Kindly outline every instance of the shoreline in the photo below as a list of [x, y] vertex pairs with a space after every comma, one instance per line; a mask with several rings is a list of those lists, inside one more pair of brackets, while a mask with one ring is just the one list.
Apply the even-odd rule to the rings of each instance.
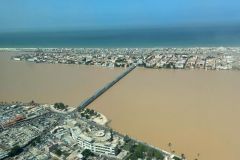
[[133, 65], [140, 67], [155, 69], [189, 70], [197, 69], [212, 70], [240, 70], [240, 48], [227, 48], [221, 47], [219, 48], [190, 48], [186, 49], [182, 48], [147, 48], [149, 49], [137, 48], [113, 49], [90, 48], [84, 49], [85, 48], [76, 49], [37, 49], [28, 53], [24, 53], [13, 56], [10, 60], [20, 61], [24, 61], [36, 63], [59, 64], [70, 64], [81, 65], [98, 66], [110, 68], [126, 68]]
[[[192, 71], [174, 70], [165, 70], [165, 69], [153, 71], [148, 70], [139, 67], [136, 71], [120, 84], [116, 86], [118, 94], [116, 93], [116, 89], [115, 87], [101, 99], [97, 101], [97, 104], [94, 103], [95, 109], [107, 115], [109, 119], [113, 119], [114, 121], [111, 125], [117, 130], [121, 131], [121, 133], [128, 133], [134, 137], [138, 137], [139, 139], [147, 141], [156, 146], [162, 147], [165, 149], [169, 149], [165, 146], [169, 141], [174, 143], [174, 146], [176, 143], [176, 151], [187, 153], [189, 150], [188, 154], [195, 153], [195, 151], [199, 151], [204, 157], [207, 157], [209, 153], [204, 148], [198, 147], [187, 148], [185, 144], [192, 142], [187, 141], [192, 138], [181, 140], [182, 133], [190, 135], [173, 124], [171, 126], [181, 131], [180, 136], [176, 135], [173, 133], [169, 133], [169, 136], [163, 134], [157, 125], [162, 123], [157, 120], [166, 121], [164, 120], [169, 120], [166, 114], [171, 113], [171, 115], [176, 116], [181, 119], [177, 114], [186, 115], [187, 117], [179, 121], [180, 122], [189, 127], [189, 125], [194, 129], [198, 130], [199, 133], [205, 133], [205, 128], [201, 128], [201, 126], [211, 127], [210, 134], [207, 134], [211, 136], [199, 135], [196, 132], [196, 139], [206, 138], [209, 141], [205, 143], [210, 146], [214, 146], [214, 141], [207, 137], [212, 137], [214, 134], [213, 130], [215, 129], [215, 131], [220, 130], [218, 134], [223, 134], [219, 128], [213, 126], [209, 124], [215, 124], [215, 121], [208, 117], [206, 117], [205, 110], [208, 110], [213, 117], [218, 115], [220, 116], [224, 115], [222, 111], [229, 114], [235, 115], [235, 113], [229, 113], [232, 111], [228, 109], [230, 108], [225, 109], [224, 106], [227, 102], [234, 105], [230, 107], [236, 110], [235, 105], [235, 99], [233, 94], [236, 90], [232, 88], [238, 88], [239, 85], [235, 81], [240, 79], [238, 79], [237, 72], [228, 71], [214, 72], [208, 72], [204, 70], [198, 70], [193, 73]], [[120, 95], [128, 93], [124, 88], [129, 88], [131, 97], [135, 96], [139, 96], [143, 104], [147, 105], [148, 101], [153, 101], [153, 105], [148, 108], [155, 111], [159, 114], [163, 113], [165, 118], [154, 118], [159, 123], [154, 123], [150, 117], [152, 123], [156, 126], [153, 128], [149, 126], [147, 130], [151, 130], [157, 134], [157, 133], [162, 136], [162, 138], [158, 138], [153, 134], [146, 132], [147, 136], [143, 136], [138, 133], [131, 132], [132, 126], [125, 123], [124, 119], [117, 116], [114, 112], [121, 114], [125, 114], [116, 108], [123, 107], [127, 111], [132, 107], [139, 106], [142, 111], [147, 112], [141, 107], [144, 106], [137, 102], [131, 102], [130, 98], [124, 99], [125, 103], [121, 107], [121, 101], [116, 100], [118, 96], [121, 100], [124, 96]], [[69, 96], [65, 98], [63, 102], [70, 104], [73, 95], [76, 95], [77, 103], [79, 100], [79, 93], [85, 91], [78, 86], [79, 92], [70, 92], [61, 89], [61, 92], [66, 92]], [[201, 103], [196, 96], [203, 96], [202, 101], [214, 104], [216, 100], [221, 102], [221, 104], [216, 103], [221, 108], [214, 108], [214, 105], [210, 106], [204, 103]], [[184, 123], [184, 119], [188, 120], [187, 116], [188, 117], [195, 117], [193, 123]], [[175, 107], [175, 103], [170, 102], [173, 98], [177, 98], [179, 102], [179, 107]], [[141, 130], [141, 126], [139, 128], [133, 119], [132, 125], [139, 131], [144, 132], [145, 130]], [[226, 146], [225, 148], [226, 153], [230, 153], [234, 156], [234, 151], [230, 151], [227, 149], [231, 149], [231, 146]], [[151, 88], [151, 90], [146, 90], [147, 94], [142, 94], [140, 89], [138, 90], [137, 88], [142, 88], [146, 89]], [[190, 114], [182, 112], [177, 108], [181, 108], [180, 107], [184, 109], [188, 108]], [[36, 66], [32, 64], [30, 65], [24, 62], [24, 66], [31, 67], [32, 71]], [[226, 135], [218, 138], [224, 138], [230, 141], [233, 140], [227, 136], [227, 132]], [[202, 143], [197, 140], [189, 140], [193, 142], [192, 145]], [[235, 124], [232, 120], [234, 119], [230, 117], [225, 121]], [[208, 120], [213, 123], [204, 124], [204, 126], [201, 121], [207, 121]], [[27, 94], [28, 90], [25, 89], [21, 91], [23, 95]], [[46, 102], [44, 99], [40, 101], [38, 100], [40, 99], [32, 98], [40, 102], [44, 102], [48, 103], [48, 99]], [[10, 62], [11, 65], [18, 64], [15, 66], [23, 66], [18, 63]], [[220, 111], [217, 113], [212, 113], [212, 108]], [[164, 132], [168, 133], [168, 128], [164, 126]], [[190, 124], [200, 125], [200, 127], [196, 128]], [[185, 102], [181, 105], [182, 100], [176, 97], [181, 97]], [[47, 65], [51, 68], [57, 68], [60, 66], [54, 67], [51, 65]], [[219, 139], [219, 146], [224, 147], [220, 144], [223, 142]], [[173, 89], [174, 87], [183, 90], [178, 92], [178, 89]], [[64, 67], [62, 68], [67, 68], [71, 69], [76, 67]], [[163, 107], [161, 111], [157, 112], [161, 106]], [[63, 82], [59, 87], [64, 86], [65, 82]], [[145, 87], [145, 83], [150, 85], [146, 88]], [[168, 100], [168, 102], [163, 101], [166, 97]], [[126, 124], [127, 127], [121, 126], [121, 124]], [[213, 96], [208, 94], [208, 92], [213, 93]], [[170, 123], [177, 118], [172, 118], [174, 119], [167, 123]], [[169, 106], [169, 109], [165, 109], [165, 106]], [[201, 120], [198, 120], [198, 116], [201, 116]], [[220, 123], [226, 124], [219, 119]], [[140, 85], [135, 84], [136, 80]], [[37, 67], [41, 68], [41, 65], [37, 65]], [[17, 73], [21, 73], [20, 68]], [[31, 99], [32, 95], [30, 95], [28, 99]], [[172, 139], [172, 135], [177, 137]], [[34, 82], [35, 78], [33, 79], [29, 79]], [[8, 97], [12, 97], [9, 95], [5, 92]], [[202, 115], [197, 114], [196, 116], [196, 111]], [[17, 100], [20, 98], [11, 98]], [[153, 99], [158, 99], [158, 102], [157, 102]], [[105, 74], [97, 74], [101, 76]], [[171, 94], [167, 94], [169, 90]], [[161, 95], [162, 99], [160, 102], [160, 97]], [[169, 98], [164, 96], [173, 97], [168, 99]], [[196, 101], [194, 104], [192, 99]], [[200, 107], [205, 109], [197, 109]], [[178, 124], [178, 120], [174, 123]], [[123, 128], [123, 130], [119, 130], [119, 128]], [[156, 141], [163, 142], [162, 144]], [[150, 93], [153, 91], [154, 95]], [[189, 91], [190, 95], [186, 93]], [[154, 137], [152, 139], [147, 137]], [[230, 98], [227, 94], [231, 95]], [[157, 116], [154, 112], [153, 115]], [[81, 73], [75, 72], [81, 75]], [[144, 78], [145, 75], [148, 78]], [[196, 76], [198, 78], [192, 78]], [[232, 79], [236, 79], [234, 82]], [[188, 83], [189, 79], [191, 83]], [[157, 87], [159, 89], [153, 89]], [[134, 92], [135, 89], [138, 92]], [[160, 92], [166, 92], [163, 94]], [[154, 96], [158, 94], [160, 96]], [[188, 96], [190, 98], [184, 98]], [[49, 103], [53, 103], [50, 100]], [[112, 104], [116, 102], [116, 105]], [[218, 127], [218, 124], [214, 125]], [[164, 141], [165, 138], [168, 141]], [[80, 76], [75, 75], [79, 78]], [[225, 102], [222, 101], [224, 98]], [[3, 57], [8, 57], [7, 55]], [[116, 76], [114, 74], [113, 78]], [[111, 79], [110, 77], [107, 81]], [[141, 81], [142, 77], [144, 79]], [[175, 83], [177, 81], [180, 83]], [[154, 85], [155, 87], [150, 87]], [[47, 93], [45, 88], [45, 93]], [[91, 91], [90, 94], [94, 92]], [[204, 81], [205, 83], [200, 82]], [[229, 127], [232, 128], [232, 125]], [[196, 87], [199, 85], [200, 87]], [[188, 104], [192, 104], [191, 106]], [[75, 77], [74, 75], [71, 76]], [[45, 71], [42, 72], [45, 73]], [[81, 78], [78, 79], [81, 80]], [[122, 127], [116, 127], [120, 126]]]
[[[37, 103], [33, 101], [27, 102], [22, 102], [18, 101], [14, 102], [10, 102], [0, 101], [0, 106], [5, 106], [22, 105], [35, 105], [35, 106], [39, 105], [44, 106], [44, 105], [48, 105], [49, 109], [54, 112], [64, 114], [68, 114], [74, 111], [78, 107], [74, 106], [69, 106], [67, 111], [64, 111], [56, 109], [52, 106], [54, 106], [53, 104], [41, 103]], [[102, 113], [95, 111], [98, 115], [98, 116], [91, 117], [90, 120], [93, 122], [97, 123], [97, 124], [109, 127], [111, 127], [107, 125], [111, 122], [103, 113]]]
[[[126, 141], [124, 145], [129, 145], [127, 141], [131, 141], [136, 144], [144, 146], [152, 150], [153, 151], [158, 152], [164, 156], [166, 160], [181, 160], [182, 158], [174, 153], [171, 153], [154, 146], [150, 144], [129, 136], [128, 135], [124, 135], [115, 130], [114, 130], [109, 126], [105, 124], [108, 122], [106, 115], [105, 117], [101, 112], [96, 112], [102, 121], [95, 121], [95, 118], [85, 119], [83, 117], [79, 117], [82, 121], [87, 123], [100, 129], [98, 133], [103, 133], [103, 130], [109, 131], [113, 133], [116, 137], [117, 136], [124, 138], [123, 141], [127, 137], [129, 140]], [[46, 114], [51, 114], [62, 117], [62, 119], [65, 114], [68, 118], [71, 114], [71, 111], [66, 111], [66, 112], [51, 108], [54, 106], [51, 104], [44, 104], [36, 103], [33, 101], [29, 103], [20, 102], [14, 103], [4, 103], [0, 102], [0, 106], [12, 106], [9, 108], [15, 108], [14, 104], [15, 105], [19, 105], [18, 107], [22, 108], [32, 106], [40, 106], [47, 110]], [[70, 121], [65, 122], [67, 123], [61, 124], [56, 125], [51, 130], [47, 129], [44, 129], [42, 133], [38, 135], [33, 137], [33, 139], [29, 139], [23, 146], [18, 146], [23, 149], [22, 150], [19, 154], [23, 153], [23, 155], [26, 151], [34, 146], [33, 143], [36, 144], [36, 140], [41, 138], [50, 134], [54, 134], [58, 128], [61, 128], [68, 125], [66, 124], [69, 123], [68, 129], [72, 124]], [[37, 119], [45, 115], [43, 114], [37, 116], [33, 118], [27, 118], [23, 120], [25, 121], [18, 121], [15, 123], [0, 129], [4, 129], [1, 131], [5, 131], [9, 129], [13, 129], [14, 127], [18, 127], [20, 123], [27, 123], [27, 121], [31, 122], [32, 119]], [[130, 151], [127, 151], [123, 149], [121, 153], [125, 154], [125, 158], [131, 155]], [[9, 153], [7, 154], [3, 154], [1, 155], [3, 159], [6, 159], [12, 157]], [[116, 158], [121, 155], [120, 154], [115, 157], [113, 156], [112, 158]], [[85, 111], [89, 109], [84, 109]], [[69, 107], [72, 108], [74, 107]], [[0, 127], [2, 126], [1, 124]]]

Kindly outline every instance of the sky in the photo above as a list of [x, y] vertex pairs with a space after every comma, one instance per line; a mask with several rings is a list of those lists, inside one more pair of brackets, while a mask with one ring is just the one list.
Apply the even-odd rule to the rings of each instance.
[[82, 30], [111, 29], [142, 28], [180, 27], [183, 26], [207, 26], [238, 25], [240, 24], [240, 0], [0, 0], [0, 32], [31, 31], [53, 31]]

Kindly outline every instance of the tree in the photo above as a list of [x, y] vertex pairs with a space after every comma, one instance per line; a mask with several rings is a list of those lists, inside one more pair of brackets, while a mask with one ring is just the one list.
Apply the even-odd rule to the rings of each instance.
[[91, 116], [94, 115], [95, 111], [94, 113], [94, 110], [90, 110], [89, 113]]
[[185, 154], [182, 153], [181, 156], [182, 159], [186, 159]]
[[32, 142], [32, 146], [36, 146], [36, 142], [34, 142], [36, 141]]
[[85, 149], [81, 154], [86, 158], [90, 156], [91, 156], [95, 155], [88, 149]]
[[124, 138], [124, 142], [127, 143], [131, 140], [128, 135], [125, 135]]
[[90, 111], [90, 109], [86, 108], [85, 111], [85, 113], [89, 113]]
[[172, 143], [170, 142], [169, 141], [168, 146], [170, 150], [171, 152], [172, 150]]
[[157, 159], [163, 160], [164, 158], [163, 154], [161, 152], [157, 151], [156, 152], [155, 150], [154, 155]]
[[85, 114], [83, 113], [79, 114], [82, 116], [80, 117], [85, 117]]
[[172, 158], [175, 160], [182, 160], [180, 158], [176, 157]]
[[61, 156], [62, 155], [62, 151], [60, 149], [56, 149], [55, 153], [57, 156]]
[[155, 151], [151, 148], [149, 148], [148, 152], [148, 156], [151, 158], [155, 156]]
[[9, 153], [8, 155], [11, 157], [13, 157], [21, 153], [23, 150], [20, 146], [16, 145], [18, 146], [13, 147]]
[[137, 145], [137, 146], [135, 150], [135, 153], [138, 158], [144, 158], [144, 154], [147, 150], [146, 146], [141, 144]]
[[63, 104], [61, 101], [60, 103], [56, 103], [54, 104], [54, 108], [61, 109], [62, 110], [67, 109], [68, 106]]
[[84, 116], [87, 118], [85, 119], [90, 119], [90, 116], [88, 115]]
[[36, 104], [35, 103], [33, 99], [30, 103], [32, 105]]

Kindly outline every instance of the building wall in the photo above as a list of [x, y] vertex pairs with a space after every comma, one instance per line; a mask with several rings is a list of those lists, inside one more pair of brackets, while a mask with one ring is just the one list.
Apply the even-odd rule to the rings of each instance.
[[93, 152], [101, 154], [112, 155], [110, 156], [116, 155], [116, 149], [117, 149], [116, 147], [112, 147], [106, 146], [102, 144], [99, 143], [89, 142], [79, 137], [77, 139], [79, 146], [85, 149], [88, 149], [92, 151]]

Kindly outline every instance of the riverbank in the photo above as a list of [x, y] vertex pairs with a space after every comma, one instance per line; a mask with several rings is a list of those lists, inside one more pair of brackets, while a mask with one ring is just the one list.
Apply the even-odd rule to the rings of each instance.
[[[61, 103], [55, 103], [54, 105], [48, 104], [40, 104], [33, 102], [25, 103], [20, 102], [14, 105], [13, 103], [5, 104], [0, 107], [4, 112], [1, 112], [0, 127], [0, 141], [2, 145], [0, 147], [0, 159], [7, 159], [13, 157], [17, 159], [31, 159], [30, 157], [38, 156], [47, 158], [54, 157], [65, 159], [77, 150], [79, 154], [73, 156], [79, 156], [80, 152], [82, 157], [87, 156], [83, 153], [86, 149], [90, 151], [92, 157], [100, 157], [104, 156], [108, 158], [115, 159], [155, 158], [163, 160], [180, 160], [181, 158], [172, 153], [167, 152], [135, 139], [128, 136], [123, 135], [100, 123], [93, 123], [95, 118], [103, 119], [102, 114], [88, 108], [80, 111], [75, 109], [72, 113], [68, 109], [68, 105]], [[13, 117], [19, 117], [20, 115], [26, 119], [23, 121], [18, 121]], [[42, 148], [45, 148], [44, 152], [39, 153]], [[34, 150], [38, 152], [31, 152], [29, 153], [29, 150]], [[13, 119], [17, 123], [12, 123]], [[7, 120], [8, 125], [4, 125]], [[57, 149], [54, 147], [57, 143]], [[108, 119], [104, 116], [105, 120]], [[41, 114], [39, 110], [42, 110]], [[33, 118], [32, 115], [36, 115]]]
[[0, 72], [1, 76], [0, 87], [0, 101], [12, 102], [13, 101], [21, 101], [26, 102], [32, 99], [38, 102], [52, 104], [56, 102], [62, 102], [71, 106], [77, 106], [80, 102], [89, 97], [98, 89], [113, 79], [123, 71], [121, 68], [115, 69], [96, 67], [81, 65], [82, 66], [74, 65], [48, 64], [38, 64], [19, 61], [14, 61], [10, 59], [16, 53], [6, 53], [0, 54]]
[[[238, 125], [240, 111], [238, 106], [239, 102], [240, 88], [239, 84], [240, 78], [238, 71], [220, 71], [220, 72], [200, 70], [161, 70], [138, 68], [131, 73], [98, 99], [89, 107], [105, 115], [111, 120], [110, 126], [114, 129], [120, 132], [168, 151], [170, 151], [168, 144], [172, 143], [171, 149], [180, 154], [185, 153], [187, 157], [194, 159], [200, 152], [200, 158], [206, 160], [219, 159], [227, 159], [231, 160], [240, 159], [238, 150], [240, 143], [238, 136], [240, 129]], [[63, 102], [72, 106], [76, 106], [83, 100], [91, 95], [105, 84], [110, 81], [122, 72], [121, 68], [116, 68], [112, 69], [101, 67], [71, 65], [51, 64], [40, 64], [25, 62], [12, 61], [7, 54], [1, 54], [0, 61], [0, 71], [1, 75], [0, 92], [0, 100], [9, 102], [18, 100], [27, 102], [32, 99], [42, 103], [48, 103]]]
[[32, 53], [20, 54], [12, 57], [13, 60], [18, 61], [25, 61], [37, 63], [66, 64], [80, 64], [97, 66], [108, 67], [128, 67], [134, 64], [143, 67], [147, 68], [164, 69], [194, 69], [217, 70], [240, 70], [240, 48], [231, 48], [217, 47], [215, 48], [150, 48], [146, 49], [140, 48], [110, 49], [94, 48], [64, 49], [35, 49]]

